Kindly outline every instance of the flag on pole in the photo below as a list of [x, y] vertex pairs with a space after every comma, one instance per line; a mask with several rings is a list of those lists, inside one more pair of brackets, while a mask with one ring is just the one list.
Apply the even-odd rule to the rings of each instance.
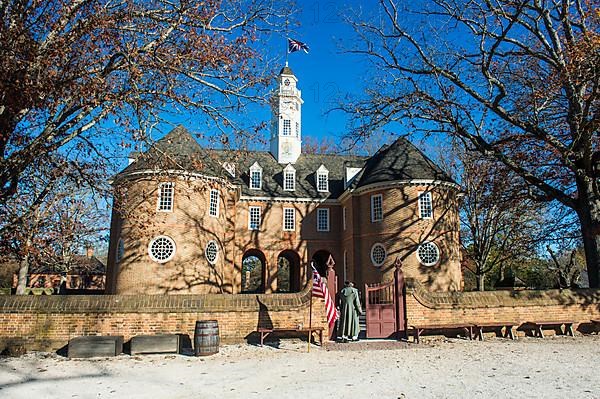
[[322, 279], [317, 270], [312, 266], [313, 274], [313, 283], [312, 296], [322, 298], [325, 300], [325, 305], [328, 323], [331, 331], [335, 322], [339, 317], [338, 312], [329, 293], [327, 286]]
[[308, 45], [304, 43], [294, 39], [288, 38], [288, 53], [291, 53], [302, 50], [306, 53], [308, 53], [309, 49]]

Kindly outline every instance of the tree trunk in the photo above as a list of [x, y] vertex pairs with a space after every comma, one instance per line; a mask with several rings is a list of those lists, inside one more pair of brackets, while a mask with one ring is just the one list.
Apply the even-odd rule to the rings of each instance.
[[577, 213], [579, 218], [584, 247], [589, 282], [589, 286], [593, 288], [600, 288], [600, 200], [594, 190], [592, 179], [587, 179], [583, 181], [578, 181], [578, 192], [579, 196]]
[[485, 274], [483, 273], [477, 275], [477, 290], [480, 291], [484, 291], [485, 289], [485, 285], [484, 287], [485, 281]]
[[21, 261], [20, 260], [19, 269], [18, 280], [16, 290], [16, 295], [24, 295], [27, 287], [27, 278], [29, 271], [29, 256], [27, 253]]

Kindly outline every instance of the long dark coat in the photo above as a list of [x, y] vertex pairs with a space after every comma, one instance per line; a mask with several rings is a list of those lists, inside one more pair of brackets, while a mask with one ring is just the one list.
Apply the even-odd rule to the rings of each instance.
[[359, 322], [359, 315], [362, 314], [362, 309], [359, 298], [359, 293], [357, 289], [348, 285], [339, 292], [340, 312], [340, 318], [338, 335], [342, 338], [354, 339], [357, 338], [360, 331]]

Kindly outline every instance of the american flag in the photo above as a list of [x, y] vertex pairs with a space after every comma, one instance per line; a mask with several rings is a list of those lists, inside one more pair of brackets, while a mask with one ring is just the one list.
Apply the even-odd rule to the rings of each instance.
[[334, 303], [328, 290], [327, 286], [322, 279], [317, 270], [312, 266], [313, 274], [313, 284], [312, 295], [315, 297], [324, 298], [327, 317], [328, 322], [330, 330], [332, 329], [335, 322], [339, 317], [338, 312], [334, 305]]
[[293, 52], [302, 50], [307, 53], [309, 52], [309, 48], [307, 44], [304, 43], [294, 39], [288, 38], [288, 53], [292, 53]]

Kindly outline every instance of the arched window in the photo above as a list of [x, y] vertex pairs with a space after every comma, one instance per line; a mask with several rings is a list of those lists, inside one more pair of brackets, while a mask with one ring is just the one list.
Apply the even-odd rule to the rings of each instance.
[[284, 190], [287, 191], [294, 191], [295, 189], [295, 182], [296, 176], [295, 178], [296, 173], [295, 168], [290, 164], [288, 164], [284, 169], [283, 173], [284, 175], [284, 181], [283, 179], [284, 186]]
[[277, 275], [277, 292], [296, 292], [300, 291], [300, 259], [298, 254], [291, 250], [285, 250], [279, 254], [277, 264], [278, 264]]
[[244, 293], [260, 293], [264, 292], [264, 274], [266, 267], [266, 259], [263, 253], [258, 250], [249, 250], [244, 255], [242, 261], [241, 292]]

